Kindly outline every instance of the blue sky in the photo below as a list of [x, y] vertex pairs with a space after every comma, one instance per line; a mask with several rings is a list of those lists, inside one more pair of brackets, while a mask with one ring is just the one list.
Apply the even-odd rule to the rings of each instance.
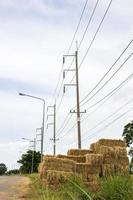
[[[51, 103], [52, 95], [54, 91], [61, 68], [62, 64], [62, 55], [66, 53], [70, 44], [82, 10], [85, 1], [77, 0], [72, 1], [70, 0], [15, 0], [1, 0], [0, 3], [0, 91], [0, 125], [1, 129], [0, 146], [0, 162], [5, 162], [10, 167], [15, 165], [17, 159], [20, 155], [20, 151], [24, 151], [29, 144], [22, 142], [21, 137], [34, 138], [36, 128], [41, 126], [42, 105], [38, 102], [30, 99], [18, 96], [18, 92], [22, 92], [39, 96], [45, 98], [47, 106]], [[91, 49], [84, 62], [79, 74], [80, 84], [80, 97], [81, 99], [90, 91], [100, 78], [107, 70], [119, 55], [133, 37], [133, 14], [132, 10], [133, 4], [132, 0], [117, 0], [112, 2], [110, 9]], [[98, 122], [127, 101], [132, 97], [132, 79], [125, 87], [85, 122], [82, 127], [82, 133], [84, 138], [86, 132]], [[100, 0], [94, 17], [87, 32], [83, 43], [79, 52], [79, 63], [80, 63], [86, 51], [104, 13], [109, 1], [104, 0]], [[123, 125], [132, 119], [132, 113], [130, 113], [95, 137], [90, 140], [85, 141], [84, 148], [87, 148], [91, 142], [95, 141], [100, 137], [120, 138], [122, 133]], [[132, 57], [125, 66], [114, 78], [101, 93], [82, 109], [84, 109], [102, 97], [132, 73]], [[75, 103], [75, 92], [74, 88], [69, 88], [63, 99], [60, 109], [57, 114], [57, 130], [61, 125], [65, 117]], [[68, 147], [77, 147], [69, 145], [73, 140], [76, 140], [76, 129], [73, 129], [70, 133], [66, 134], [58, 143], [57, 148], [57, 153], [66, 153]], [[91, 13], [96, 1], [94, 0], [89, 0], [84, 16], [75, 39], [80, 40], [87, 24]], [[49, 139], [53, 134], [52, 126], [45, 134], [45, 153], [53, 153], [53, 146]], [[133, 45], [131, 46], [117, 65], [116, 70], [132, 51]], [[72, 120], [61, 134], [64, 134], [72, 126], [76, 119], [72, 115]], [[70, 72], [64, 83], [68, 83], [72, 76]], [[75, 41], [70, 49], [72, 54], [75, 50]], [[58, 108], [62, 92], [62, 90], [56, 103]], [[67, 60], [64, 67], [67, 68], [71, 60]], [[7, 145], [10, 148], [7, 150]]]

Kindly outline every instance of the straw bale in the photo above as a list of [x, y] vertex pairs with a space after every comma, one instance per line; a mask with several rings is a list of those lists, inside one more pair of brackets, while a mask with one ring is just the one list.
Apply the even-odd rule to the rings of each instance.
[[88, 178], [88, 173], [90, 176], [90, 174], [94, 175], [99, 176], [99, 175], [101, 171], [101, 167], [99, 166], [95, 166], [85, 163], [77, 163], [76, 166], [76, 173], [82, 176], [83, 179], [87, 180]]
[[57, 155], [58, 158], [62, 158], [66, 159], [66, 158], [74, 161], [80, 163], [85, 163], [86, 161], [86, 157], [84, 156], [74, 156], [76, 155], [71, 156], [61, 155]]
[[103, 164], [103, 155], [101, 154], [87, 154], [86, 157], [86, 163], [96, 166], [97, 164], [99, 166]]
[[107, 157], [114, 158], [116, 157], [115, 151], [114, 151], [113, 147], [106, 146], [102, 145], [101, 147], [100, 145], [99, 152], [101, 154], [103, 154], [103, 157]]
[[104, 176], [111, 175], [115, 173], [115, 165], [113, 164], [103, 164], [102, 169], [102, 175]]
[[72, 161], [73, 160], [59, 158], [55, 157], [49, 157], [51, 158], [45, 157], [44, 163], [46, 168], [48, 168], [50, 170], [54, 170], [58, 169], [59, 171], [63, 171], [68, 172], [66, 171], [70, 172], [74, 172], [75, 170], [75, 166], [76, 162]]
[[68, 178], [74, 174], [70, 172], [63, 172], [62, 170], [62, 172], [54, 170], [48, 170], [47, 173], [47, 183], [50, 184], [55, 184], [56, 185], [61, 183], [65, 183]]
[[118, 158], [118, 163], [124, 166], [127, 165], [129, 166], [129, 161], [128, 157], [122, 157]]
[[126, 147], [126, 143], [125, 142], [121, 140], [107, 139], [100, 139], [97, 143], [100, 145], [108, 146], [112, 147], [117, 146], [122, 147]]
[[90, 151], [91, 149], [94, 153], [96, 151], [95, 147], [95, 143], [92, 143], [90, 146]]
[[127, 157], [127, 151], [125, 147], [114, 147], [114, 150], [118, 158], [119, 157]]
[[115, 173], [125, 173], [123, 174], [128, 173], [129, 173], [129, 165], [122, 165], [118, 163], [119, 164], [117, 164], [113, 167], [115, 167]]
[[104, 156], [103, 159], [103, 164], [115, 164], [119, 161], [115, 159], [117, 158], [113, 158], [108, 156]]
[[94, 153], [93, 152], [92, 150], [84, 149], [70, 149], [69, 151], [68, 149], [67, 155], [69, 156], [73, 155], [78, 156], [85, 155], [90, 153]]

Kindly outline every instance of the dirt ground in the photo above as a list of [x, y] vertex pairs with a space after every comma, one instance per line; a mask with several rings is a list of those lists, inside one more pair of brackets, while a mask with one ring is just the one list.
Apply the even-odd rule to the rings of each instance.
[[28, 196], [30, 188], [30, 179], [26, 177], [20, 176], [0, 176], [0, 200], [27, 200], [31, 198], [29, 197]]

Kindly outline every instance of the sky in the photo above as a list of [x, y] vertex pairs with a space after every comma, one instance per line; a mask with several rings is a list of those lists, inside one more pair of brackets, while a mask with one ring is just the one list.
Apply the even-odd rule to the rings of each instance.
[[[61, 72], [63, 55], [67, 53], [69, 48], [86, 0], [64, 0], [1, 0], [0, 3], [0, 120], [0, 162], [4, 163], [11, 169], [18, 167], [17, 160], [20, 159], [22, 153], [25, 153], [29, 147], [29, 142], [22, 140], [22, 138], [33, 139], [36, 135], [36, 128], [40, 128], [42, 123], [42, 102], [34, 99], [18, 95], [19, 92], [39, 97], [44, 98], [47, 106], [53, 106], [56, 99], [57, 113], [56, 121], [57, 139], [57, 154], [66, 154], [67, 150], [71, 148], [77, 148], [77, 131], [76, 126], [72, 129], [76, 122], [76, 114], [70, 114], [70, 110], [76, 105], [76, 94], [75, 86], [70, 86], [66, 89], [66, 93], [63, 96], [63, 86], [60, 87], [63, 79], [63, 84], [68, 84], [74, 75], [74, 71], [68, 72], [64, 80]], [[132, 10], [133, 4], [133, 0], [113, 0], [105, 19], [89, 50], [83, 62], [82, 61], [87, 50], [92, 41], [101, 20], [110, 1], [104, 0], [99, 0], [96, 11], [88, 28], [83, 41], [78, 52], [78, 62], [80, 67], [79, 72], [79, 78], [80, 100], [82, 100], [93, 88], [116, 60], [127, 45], [133, 38], [133, 14]], [[113, 95], [104, 103], [96, 106], [92, 106], [110, 92], [129, 76], [133, 73], [132, 67], [133, 59], [131, 55], [129, 59], [101, 91], [91, 99], [84, 105], [81, 104], [81, 111], [87, 110], [87, 112], [81, 115], [81, 124], [82, 148], [88, 148], [91, 143], [96, 141], [100, 138], [114, 138], [119, 139], [121, 138], [124, 125], [133, 120], [133, 110], [126, 112], [133, 107], [133, 101], [129, 101], [133, 99], [132, 87], [132, 79]], [[87, 5], [78, 30], [69, 53], [73, 55], [76, 49], [76, 40], [79, 45], [97, 0], [88, 0]], [[53, 137], [53, 125], [46, 130], [46, 125], [53, 122], [52, 116], [47, 122], [47, 112], [45, 118], [44, 149], [44, 154], [53, 154], [53, 142], [49, 139]], [[92, 94], [94, 94], [115, 72], [129, 56], [132, 52], [133, 47], [133, 42], [104, 80]], [[66, 57], [63, 69], [68, 69], [72, 61], [72, 57]], [[64, 121], [67, 115], [71, 118], [66, 126]], [[110, 123], [121, 115], [124, 115], [112, 124]], [[75, 69], [75, 62], [73, 62], [70, 69]], [[37, 150], [41, 150], [39, 141], [37, 145]], [[112, 114], [112, 116], [102, 123], [102, 121]], [[55, 89], [59, 79], [59, 84], [55, 93]], [[73, 84], [76, 82], [74, 78]], [[119, 108], [125, 105], [122, 109]]]

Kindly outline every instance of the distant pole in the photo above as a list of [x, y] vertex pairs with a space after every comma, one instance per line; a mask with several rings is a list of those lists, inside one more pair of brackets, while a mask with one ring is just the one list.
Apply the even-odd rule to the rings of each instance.
[[54, 152], [53, 153], [55, 157], [56, 153], [56, 104], [54, 104], [54, 135], [53, 139], [54, 145]]
[[47, 116], [47, 120], [50, 116], [53, 117], [53, 123], [47, 123], [47, 129], [49, 125], [53, 125], [53, 138], [49, 139], [53, 141], [53, 154], [55, 157], [56, 153], [56, 141], [60, 140], [56, 138], [56, 101], [55, 104], [52, 106], [48, 106], [47, 111], [49, 107], [50, 108], [53, 108], [53, 110], [52, 114], [48, 114]]
[[41, 162], [43, 159], [43, 151], [44, 137], [44, 127], [45, 113], [45, 102], [43, 99], [43, 113], [42, 124], [41, 137]]

